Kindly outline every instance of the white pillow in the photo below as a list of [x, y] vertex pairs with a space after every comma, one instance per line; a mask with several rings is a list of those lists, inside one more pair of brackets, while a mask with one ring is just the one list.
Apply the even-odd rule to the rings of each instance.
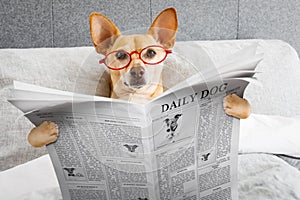
[[286, 117], [271, 115], [267, 115], [251, 114], [249, 118], [241, 120], [240, 127], [240, 134], [239, 153], [249, 153], [258, 152], [276, 154], [283, 154], [298, 157], [300, 158], [300, 116], [296, 117]]

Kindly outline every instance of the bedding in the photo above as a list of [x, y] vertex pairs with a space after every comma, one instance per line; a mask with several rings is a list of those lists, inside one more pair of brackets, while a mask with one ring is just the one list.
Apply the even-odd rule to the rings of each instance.
[[[256, 75], [257, 79], [262, 83], [263, 87], [250, 84], [246, 90], [245, 96], [253, 106], [253, 115], [243, 124], [255, 124], [256, 130], [246, 129], [241, 137], [241, 145], [239, 159], [239, 193], [240, 199], [300, 199], [299, 172], [294, 166], [298, 166], [299, 150], [299, 141], [297, 126], [298, 120], [296, 116], [300, 116], [299, 92], [300, 82], [300, 63], [296, 51], [287, 43], [277, 40], [240, 40], [236, 41], [209, 41], [177, 42], [174, 50], [185, 59], [196, 59], [192, 62], [197, 64], [198, 68], [205, 69], [207, 62], [213, 62], [217, 65], [226, 62], [227, 57], [248, 46], [258, 44], [257, 54], [264, 53], [264, 60], [257, 66], [257, 71], [261, 72]], [[20, 112], [5, 100], [10, 97], [9, 89], [13, 80], [17, 80], [52, 88], [88, 94], [107, 95], [109, 91], [105, 90], [108, 79], [107, 72], [96, 63], [99, 56], [94, 53], [93, 47], [78, 47], [74, 48], [9, 49], [0, 49], [0, 129], [1, 133], [0, 148], [0, 199], [43, 199], [42, 195], [48, 195], [46, 199], [57, 199], [61, 198], [53, 171], [45, 148], [35, 149], [28, 145], [26, 137], [33, 126]], [[174, 56], [167, 61], [174, 64], [168, 69], [174, 71], [177, 79], [182, 80], [195, 72], [195, 68], [180, 65]], [[164, 71], [166, 88], [174, 84], [171, 79], [167, 79], [169, 71]], [[185, 54], [187, 45], [196, 49], [192, 55]], [[97, 88], [97, 84], [100, 79], [104, 88]], [[282, 134], [284, 129], [289, 134]], [[48, 186], [46, 183], [48, 179], [51, 180]], [[265, 145], [265, 141], [269, 141], [268, 146]], [[272, 154], [280, 154], [280, 158]], [[284, 125], [290, 124], [289, 129]], [[242, 125], [241, 130], [245, 130]], [[272, 146], [273, 142], [277, 144]]]
[[[296, 200], [300, 199], [300, 171], [275, 155], [271, 154], [282, 153], [286, 155], [292, 155], [300, 157], [300, 134], [298, 134], [300, 126], [300, 118], [291, 118], [268, 115], [263, 115], [253, 114], [247, 119], [241, 120], [240, 144], [239, 149], [238, 178], [239, 182], [238, 187], [240, 200], [256, 199], [260, 200], [281, 200], [285, 199], [290, 200]], [[0, 199], [18, 199], [39, 200], [43, 199], [47, 200], [51, 199], [55, 200], [62, 199], [55, 173], [48, 155], [45, 155], [32, 161], [0, 173]], [[292, 139], [296, 139], [291, 145], [275, 148], [271, 141], [277, 142], [278, 137], [282, 140], [284, 145]], [[255, 145], [250, 141], [251, 146], [243, 141], [248, 139], [250, 134], [253, 141], [260, 141], [260, 143]], [[280, 129], [276, 131], [276, 139], [270, 132], [280, 126]], [[290, 132], [288, 137], [285, 137], [287, 132]], [[270, 130], [270, 125], [274, 126]], [[16, 187], [19, 191], [16, 193]]]
[[239, 144], [240, 146], [240, 153], [266, 153], [280, 155], [288, 155], [291, 157], [300, 158], [300, 116], [294, 117], [286, 117], [278, 116], [262, 115], [252, 114], [249, 118], [245, 119], [241, 119], [241, 123], [240, 130], [241, 131]]

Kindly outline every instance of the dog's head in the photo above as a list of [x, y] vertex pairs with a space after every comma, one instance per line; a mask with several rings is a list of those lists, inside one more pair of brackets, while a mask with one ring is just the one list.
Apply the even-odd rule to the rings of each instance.
[[168, 118], [163, 121], [166, 123], [167, 127], [167, 132], [175, 132], [178, 126], [178, 119], [183, 115], [181, 114], [177, 114], [174, 116], [175, 117], [170, 119]]
[[97, 52], [105, 56], [100, 62], [104, 63], [110, 70], [112, 85], [111, 91], [115, 94], [116, 98], [120, 97], [126, 93], [140, 93], [151, 98], [159, 86], [162, 90], [161, 81], [161, 74], [163, 66], [163, 62], [169, 52], [170, 53], [169, 49], [174, 45], [178, 25], [176, 11], [174, 8], [168, 8], [160, 13], [153, 22], [146, 34], [134, 35], [122, 35], [118, 28], [113, 23], [113, 22], [103, 15], [98, 13], [92, 13], [90, 16], [90, 25], [91, 37]]

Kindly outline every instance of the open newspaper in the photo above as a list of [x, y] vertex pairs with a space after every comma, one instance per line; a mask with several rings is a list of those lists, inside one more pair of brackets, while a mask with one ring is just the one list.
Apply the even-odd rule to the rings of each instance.
[[55, 122], [59, 127], [59, 136], [57, 141], [47, 146], [61, 189], [63, 199], [127, 200], [198, 199], [204, 200], [219, 199], [237, 199], [237, 167], [239, 120], [225, 114], [223, 107], [223, 98], [228, 94], [235, 93], [242, 97], [247, 84], [254, 80], [255, 68], [262, 56], [252, 56], [239, 65], [235, 62], [218, 68], [218, 74], [207, 71], [205, 74], [197, 74], [172, 88], [146, 104], [137, 104], [119, 100], [101, 97], [78, 94], [51, 89], [18, 82], [14, 83], [14, 98], [9, 101], [20, 109], [33, 124], [38, 125], [47, 120]]

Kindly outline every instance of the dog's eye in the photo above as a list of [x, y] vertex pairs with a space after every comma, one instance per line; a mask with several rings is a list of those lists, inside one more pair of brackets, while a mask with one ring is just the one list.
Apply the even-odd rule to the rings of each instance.
[[118, 60], [124, 60], [128, 58], [128, 56], [125, 52], [121, 51], [120, 51], [116, 53], [115, 56]]
[[146, 57], [148, 58], [152, 58], [155, 57], [156, 53], [154, 50], [150, 49], [148, 49], [146, 53]]

